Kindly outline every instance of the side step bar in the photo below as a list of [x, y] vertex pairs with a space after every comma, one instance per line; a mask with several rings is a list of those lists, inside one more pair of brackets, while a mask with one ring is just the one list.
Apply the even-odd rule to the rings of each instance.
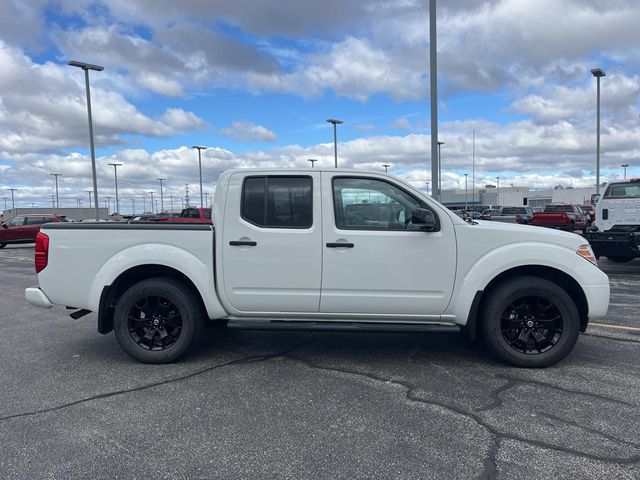
[[228, 325], [229, 329], [245, 330], [316, 331], [339, 332], [373, 332], [396, 333], [461, 333], [461, 326], [448, 324], [425, 324], [403, 323], [394, 322], [390, 323], [368, 322], [338, 322], [324, 321], [320, 322], [310, 321], [269, 320], [229, 320]]

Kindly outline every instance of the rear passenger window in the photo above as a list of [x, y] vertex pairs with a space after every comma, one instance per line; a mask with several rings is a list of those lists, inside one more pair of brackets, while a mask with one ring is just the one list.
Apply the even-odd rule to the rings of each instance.
[[247, 177], [244, 182], [241, 208], [242, 218], [251, 223], [261, 227], [274, 228], [309, 228], [312, 224], [312, 177], [301, 177], [289, 176], [283, 177], [271, 176]]
[[44, 222], [44, 218], [42, 217], [27, 217], [26, 222], [27, 225], [36, 225], [43, 224]]

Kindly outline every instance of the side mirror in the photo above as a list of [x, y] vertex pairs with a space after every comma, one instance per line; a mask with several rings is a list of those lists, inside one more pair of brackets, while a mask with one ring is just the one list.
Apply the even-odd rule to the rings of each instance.
[[601, 194], [592, 194], [591, 197], [591, 205], [596, 205], [601, 197]]
[[427, 209], [418, 208], [412, 211], [411, 218], [411, 223], [413, 227], [417, 229], [429, 231], [436, 227], [436, 222], [435, 217], [432, 211]]
[[3, 222], [2, 227], [8, 229], [9, 227], [4, 223]]

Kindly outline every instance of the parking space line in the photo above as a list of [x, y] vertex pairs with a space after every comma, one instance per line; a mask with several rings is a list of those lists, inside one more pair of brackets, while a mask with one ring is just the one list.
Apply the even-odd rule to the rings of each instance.
[[626, 326], [618, 325], [604, 324], [592, 322], [589, 322], [589, 326], [593, 326], [605, 328], [620, 329], [625, 330], [640, 331], [640, 327]]

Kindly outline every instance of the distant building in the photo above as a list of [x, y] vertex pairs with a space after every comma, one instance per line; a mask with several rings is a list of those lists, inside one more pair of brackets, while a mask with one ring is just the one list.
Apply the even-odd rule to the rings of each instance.
[[475, 189], [475, 191], [462, 189], [443, 190], [441, 196], [441, 203], [447, 206], [464, 208], [464, 206], [520, 206], [543, 207], [549, 203], [590, 204], [591, 194], [595, 194], [595, 187], [583, 188], [557, 188], [546, 190], [532, 190], [527, 187], [514, 186], [504, 187], [500, 186], [499, 194], [495, 185], [487, 185], [483, 188]]
[[[4, 217], [3, 221], [6, 221], [18, 215], [31, 214], [36, 214], [49, 215], [56, 214], [66, 218], [81, 221], [85, 219], [95, 219], [95, 208], [63, 208], [57, 209], [50, 207], [48, 208], [16, 208], [15, 211], [11, 209], [8, 209], [3, 212]], [[99, 208], [99, 218], [105, 220], [109, 219], [108, 208]]]

